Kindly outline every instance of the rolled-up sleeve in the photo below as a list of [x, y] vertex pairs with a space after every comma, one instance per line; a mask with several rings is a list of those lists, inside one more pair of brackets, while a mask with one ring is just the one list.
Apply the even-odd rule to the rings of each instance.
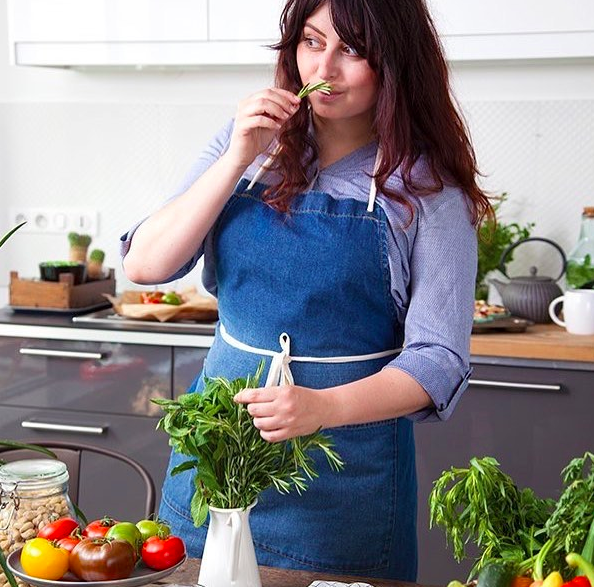
[[[177, 197], [187, 191], [208, 168], [215, 163], [228, 147], [233, 126], [232, 119], [226, 126], [221, 129], [201, 154], [172, 195], [165, 200], [163, 206]], [[188, 274], [196, 265], [198, 261], [204, 252], [204, 242], [200, 247], [195, 251], [190, 259], [177, 271], [161, 283], [167, 283], [181, 278]], [[134, 233], [146, 218], [137, 223], [120, 237], [120, 254], [122, 260], [129, 251]]]
[[402, 353], [385, 367], [398, 368], [411, 376], [425, 389], [435, 405], [407, 416], [417, 422], [444, 420], [450, 416], [467, 386], [470, 373], [470, 343], [474, 306], [474, 293], [477, 263], [477, 235], [470, 219], [465, 197], [455, 189], [441, 194], [441, 204], [428, 215], [420, 213], [410, 259], [409, 303], [404, 323], [404, 344]]

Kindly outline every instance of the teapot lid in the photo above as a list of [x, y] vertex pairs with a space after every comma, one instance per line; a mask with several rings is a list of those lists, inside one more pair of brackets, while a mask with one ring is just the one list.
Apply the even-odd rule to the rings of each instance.
[[553, 282], [555, 281], [552, 277], [546, 276], [537, 275], [538, 268], [532, 265], [529, 270], [531, 275], [527, 276], [518, 276], [509, 279], [515, 283], [521, 283], [525, 284], [536, 283]]
[[[504, 275], [514, 282], [519, 283], [551, 282], [555, 282], [559, 280], [565, 272], [566, 262], [566, 257], [564, 252], [558, 244], [548, 239], [540, 237], [531, 237], [522, 239], [510, 245], [502, 253], [498, 269]], [[561, 271], [558, 277], [554, 278], [546, 276], [536, 276], [537, 268], [533, 266], [530, 269], [530, 276], [511, 277], [506, 273], [505, 263], [507, 256], [519, 245], [531, 241], [539, 241], [544, 242], [554, 247], [560, 255], [562, 260], [562, 264]]]

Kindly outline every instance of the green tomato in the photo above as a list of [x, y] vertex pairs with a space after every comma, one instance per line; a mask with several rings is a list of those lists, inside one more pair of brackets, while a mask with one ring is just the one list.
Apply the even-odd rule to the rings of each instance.
[[106, 538], [118, 540], [124, 540], [131, 544], [137, 554], [142, 546], [143, 540], [140, 530], [136, 526], [136, 525], [130, 522], [119, 522], [110, 528], [106, 534]]
[[153, 520], [148, 519], [144, 519], [139, 521], [136, 525], [140, 532], [144, 543], [149, 537], [155, 536], [159, 536], [161, 538], [167, 538], [170, 534], [170, 527], [163, 523]]
[[162, 296], [161, 301], [163, 303], [174, 305], [181, 305], [182, 301], [180, 297], [174, 292], [167, 292]]

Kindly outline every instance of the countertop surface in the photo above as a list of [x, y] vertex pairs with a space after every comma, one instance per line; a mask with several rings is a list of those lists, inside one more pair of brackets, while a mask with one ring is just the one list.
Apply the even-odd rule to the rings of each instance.
[[[114, 318], [111, 308], [96, 313], [102, 320], [95, 322], [86, 320], [90, 314], [77, 315], [86, 321], [73, 321], [73, 315], [57, 312], [52, 313], [16, 311], [7, 306], [0, 309], [0, 336], [96, 341], [208, 348], [212, 343], [214, 332], [214, 323], [176, 325], [171, 323], [145, 322], [141, 321], [124, 323]], [[536, 366], [553, 361], [558, 367], [570, 368], [574, 365], [578, 368], [594, 368], [594, 336], [569, 335], [563, 328], [552, 324], [538, 324], [529, 327], [524, 333], [493, 332], [482, 334], [473, 334], [471, 338], [471, 355], [474, 362], [508, 363], [517, 362], [527, 366]]]
[[[307, 587], [315, 580], [338, 581], [345, 583], [362, 582], [368, 583], [374, 587], [411, 587], [416, 584], [382, 579], [367, 579], [363, 577], [341, 576], [300, 571], [287, 570], [261, 566], [260, 571], [262, 587]], [[172, 584], [195, 586], [198, 579], [200, 564], [199, 559], [189, 559], [178, 571], [154, 585], [167, 585]]]
[[524, 333], [507, 333], [503, 332], [471, 335], [471, 354], [476, 356], [509, 357], [521, 359], [534, 359], [563, 361], [594, 362], [594, 335], [575, 335], [567, 333], [565, 329], [553, 324], [537, 324], [529, 327]]
[[214, 332], [214, 324], [178, 325], [164, 323], [137, 321], [124, 323], [116, 319], [105, 318], [115, 313], [110, 309], [100, 310], [96, 314], [104, 319], [100, 321], [74, 321], [73, 318], [87, 319], [91, 313], [72, 314], [66, 312], [16, 311], [8, 306], [0, 309], [0, 336], [8, 336], [30, 338], [38, 338], [108, 342], [170, 346], [209, 347], [212, 343]]

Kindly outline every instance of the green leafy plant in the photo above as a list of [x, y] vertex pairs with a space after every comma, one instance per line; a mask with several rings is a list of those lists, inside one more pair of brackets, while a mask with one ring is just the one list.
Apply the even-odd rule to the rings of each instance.
[[511, 478], [500, 470], [498, 462], [493, 457], [472, 458], [467, 468], [452, 468], [441, 475], [434, 485], [429, 497], [430, 517], [430, 526], [438, 525], [444, 528], [448, 542], [452, 545], [455, 559], [459, 562], [466, 558], [466, 545], [471, 541], [482, 551], [469, 576], [475, 576], [486, 564], [500, 559], [519, 562], [532, 556], [541, 546], [535, 538], [535, 532], [544, 525], [553, 508], [553, 500], [538, 499], [531, 489], [520, 490]]
[[[515, 242], [529, 237], [535, 224], [529, 223], [522, 226], [518, 223], [503, 223], [497, 216], [501, 207], [508, 200], [508, 195], [505, 191], [497, 198], [493, 206], [496, 216], [496, 221], [486, 220], [479, 226], [478, 257], [478, 263], [475, 294], [475, 299], [486, 299], [488, 290], [486, 279], [488, 273], [498, 268], [502, 254], [508, 246]], [[513, 260], [513, 252], [507, 256], [505, 266]]]
[[466, 545], [473, 542], [481, 552], [470, 573], [470, 579], [490, 562], [506, 562], [512, 564], [517, 574], [522, 575], [531, 570], [534, 579], [541, 580], [554, 569], [570, 575], [565, 559], [565, 554], [583, 550], [594, 522], [594, 455], [587, 451], [583, 456], [573, 459], [561, 472], [563, 489], [558, 501], [538, 498], [530, 488], [519, 490], [511, 478], [500, 470], [498, 462], [493, 457], [473, 458], [467, 468], [452, 468], [445, 472], [435, 481], [429, 500], [431, 526], [438, 525], [444, 528], [448, 542], [452, 545], [455, 559], [460, 561], [467, 558]]
[[307, 481], [318, 477], [309, 451], [316, 449], [323, 451], [331, 468], [338, 472], [343, 466], [342, 460], [333, 449], [331, 439], [320, 432], [282, 442], [271, 443], [263, 440], [245, 406], [234, 402], [233, 398], [241, 389], [257, 387], [263, 368], [262, 361], [255, 375], [230, 381], [222, 377], [206, 378], [204, 392], [181, 395], [177, 400], [151, 399], [167, 413], [159, 422], [157, 428], [167, 432], [170, 444], [175, 451], [190, 458], [173, 469], [171, 474], [175, 475], [187, 470], [195, 470], [195, 491], [191, 504], [191, 511], [194, 523], [198, 527], [205, 523], [209, 505], [221, 508], [247, 508], [266, 489], [273, 486], [281, 493], [287, 493], [293, 489], [300, 493], [307, 489]]
[[568, 260], [566, 267], [566, 279], [567, 283], [570, 287], [578, 289], [579, 288], [589, 289], [594, 288], [594, 265], [590, 254], [586, 254], [582, 263], [572, 260]]

